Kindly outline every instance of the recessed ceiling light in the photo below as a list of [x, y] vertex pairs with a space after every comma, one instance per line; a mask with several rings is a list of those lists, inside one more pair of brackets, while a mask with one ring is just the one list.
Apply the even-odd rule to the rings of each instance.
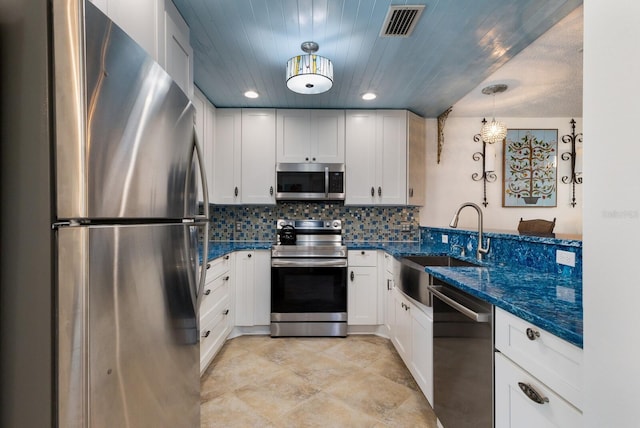
[[377, 97], [375, 93], [369, 92], [366, 93], [362, 95], [362, 97], [363, 100], [372, 100], [376, 98]]
[[258, 98], [259, 96], [259, 94], [255, 91], [251, 90], [244, 92], [244, 96], [248, 98]]

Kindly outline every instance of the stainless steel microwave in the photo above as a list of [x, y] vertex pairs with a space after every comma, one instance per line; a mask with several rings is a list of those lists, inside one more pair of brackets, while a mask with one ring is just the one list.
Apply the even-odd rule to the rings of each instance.
[[276, 165], [277, 185], [276, 200], [345, 200], [345, 168], [344, 164], [299, 163], [280, 163]]

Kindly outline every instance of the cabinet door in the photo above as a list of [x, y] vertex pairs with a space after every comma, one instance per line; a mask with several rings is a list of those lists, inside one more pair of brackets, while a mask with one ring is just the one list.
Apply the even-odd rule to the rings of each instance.
[[375, 191], [376, 179], [376, 112], [372, 110], [346, 111], [346, 140], [345, 144], [346, 162], [346, 190], [345, 205], [373, 205], [376, 201], [377, 195]]
[[384, 302], [385, 313], [384, 318], [384, 323], [387, 329], [390, 338], [394, 336], [395, 330], [394, 331], [395, 315], [395, 303], [392, 292], [395, 286], [393, 273], [385, 271], [384, 276], [384, 297], [385, 301]]
[[311, 110], [311, 142], [310, 153], [312, 162], [325, 163], [345, 163], [345, 114], [343, 110]]
[[158, 61], [158, 43], [157, 39], [158, 35], [157, 26], [158, 3], [154, 0], [138, 0], [134, 1], [126, 0], [90, 0], [97, 7], [120, 27], [142, 47], [146, 50], [149, 55], [156, 61]]
[[311, 162], [310, 154], [311, 134], [310, 130], [311, 118], [309, 110], [283, 109], [277, 109], [277, 130], [276, 134], [277, 146], [277, 152], [276, 159], [278, 163], [297, 162]]
[[412, 322], [410, 310], [410, 304], [396, 287], [393, 292], [395, 307], [395, 333], [392, 340], [399, 354], [407, 366], [410, 366], [411, 362], [411, 338], [411, 330]]
[[382, 110], [377, 112], [377, 119], [376, 124], [377, 130], [376, 135], [378, 150], [378, 157], [376, 163], [376, 194], [378, 198], [378, 203], [382, 205], [406, 205], [406, 191], [407, 179], [406, 174], [407, 132], [406, 111], [400, 110]]
[[235, 293], [236, 303], [235, 324], [238, 326], [254, 326], [254, 304], [255, 294], [254, 290], [255, 276], [255, 261], [253, 251], [239, 251], [236, 254], [235, 264], [236, 268], [235, 283], [236, 295]]
[[190, 37], [189, 28], [176, 8], [171, 0], [165, 0], [164, 5], [164, 54], [163, 58], [165, 63], [161, 62], [167, 72], [176, 82], [189, 98], [192, 98], [193, 92], [193, 51], [190, 45], [189, 38]]
[[270, 325], [271, 303], [271, 254], [269, 250], [264, 250], [260, 251], [254, 251], [254, 295], [254, 325]]
[[433, 402], [433, 319], [413, 305], [411, 305], [412, 326], [411, 327], [411, 345], [412, 349], [411, 366], [411, 371], [420, 388], [432, 406]]
[[213, 172], [209, 180], [209, 184], [212, 188], [212, 195], [211, 202], [219, 204], [235, 204], [241, 202], [240, 189], [241, 137], [241, 109], [216, 109], [215, 118], [215, 132], [213, 160], [214, 167]]
[[371, 266], [365, 267], [349, 267], [348, 291], [348, 324], [353, 325], [374, 325], [378, 324], [378, 294], [377, 267]]
[[[495, 428], [550, 428], [554, 427], [571, 428], [583, 426], [583, 420], [582, 413], [559, 396], [545, 385], [515, 364], [501, 353], [496, 351], [495, 356]], [[542, 403], [535, 402], [521, 390], [520, 383], [534, 389], [543, 399]]]
[[275, 109], [242, 109], [241, 175], [242, 197], [242, 203], [249, 204], [275, 204], [275, 157], [276, 151], [275, 142], [276, 136]]
[[407, 141], [408, 147], [407, 164], [407, 204], [413, 206], [423, 206], [425, 203], [426, 181], [426, 126], [425, 119], [410, 112], [407, 113], [408, 131]]

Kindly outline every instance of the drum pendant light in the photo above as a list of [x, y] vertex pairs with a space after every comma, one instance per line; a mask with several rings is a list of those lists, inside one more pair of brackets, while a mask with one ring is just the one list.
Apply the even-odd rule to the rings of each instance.
[[287, 87], [294, 92], [302, 94], [318, 94], [326, 92], [332, 87], [333, 81], [333, 65], [329, 59], [315, 54], [319, 47], [317, 43], [310, 41], [301, 44], [301, 49], [307, 54], [295, 56], [288, 60], [286, 70], [286, 77]]

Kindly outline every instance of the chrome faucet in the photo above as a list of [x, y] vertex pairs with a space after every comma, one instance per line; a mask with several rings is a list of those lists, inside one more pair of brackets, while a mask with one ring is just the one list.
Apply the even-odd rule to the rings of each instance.
[[453, 228], [457, 228], [457, 224], [459, 219], [459, 215], [462, 210], [466, 207], [471, 207], [475, 209], [478, 215], [478, 242], [476, 255], [477, 259], [481, 261], [483, 254], [488, 254], [490, 247], [490, 238], [487, 238], [486, 247], [487, 248], [483, 248], [482, 243], [483, 231], [483, 215], [481, 210], [479, 206], [471, 202], [467, 202], [462, 204], [458, 209], [454, 215], [451, 221], [449, 226]]

